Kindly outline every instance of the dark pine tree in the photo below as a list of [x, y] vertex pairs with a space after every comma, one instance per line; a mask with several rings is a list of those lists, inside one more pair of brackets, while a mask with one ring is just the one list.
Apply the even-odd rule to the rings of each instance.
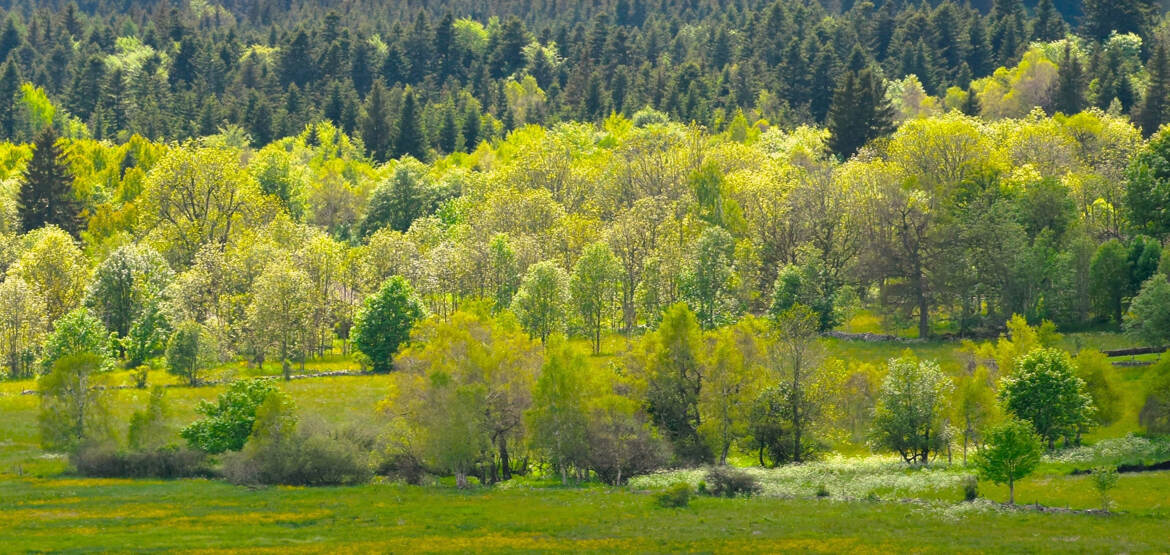
[[441, 152], [446, 153], [453, 153], [458, 147], [458, 142], [459, 128], [456, 119], [455, 108], [449, 101], [443, 109], [443, 119], [438, 136], [438, 147]]
[[0, 133], [5, 140], [14, 141], [16, 133], [16, 110], [17, 96], [21, 79], [18, 67], [12, 58], [5, 62], [0, 78]]
[[80, 221], [80, 204], [76, 198], [72, 184], [73, 178], [57, 144], [57, 135], [52, 126], [48, 126], [35, 138], [33, 155], [24, 173], [19, 192], [19, 206], [22, 229], [26, 232], [48, 225], [55, 225], [75, 236], [78, 232]]
[[1082, 10], [1083, 14], [1079, 31], [1085, 37], [1097, 41], [1107, 40], [1112, 32], [1145, 34], [1157, 11], [1156, 4], [1153, 0], [1082, 0]]
[[388, 160], [390, 147], [392, 142], [388, 95], [386, 88], [381, 82], [375, 82], [366, 100], [360, 125], [362, 140], [373, 158], [378, 161]]
[[528, 43], [527, 31], [519, 18], [512, 16], [507, 19], [496, 36], [492, 37], [492, 48], [489, 61], [492, 77], [497, 78], [503, 78], [522, 68], [525, 62], [523, 49]]
[[364, 97], [369, 91], [374, 79], [374, 72], [371, 66], [371, 60], [372, 54], [371, 47], [364, 41], [359, 41], [354, 47], [352, 51], [350, 74], [353, 85], [359, 96]]
[[250, 94], [245, 114], [245, 120], [254, 146], [261, 147], [273, 141], [273, 119], [272, 110], [267, 101], [259, 94], [254, 91]]
[[1053, 98], [1053, 111], [1071, 115], [1078, 113], [1084, 109], [1086, 105], [1084, 93], [1086, 86], [1083, 68], [1080, 61], [1076, 55], [1072, 53], [1070, 45], [1066, 43], [1059, 65]]
[[306, 33], [302, 30], [298, 30], [292, 41], [286, 46], [280, 58], [279, 73], [281, 84], [286, 86], [292, 82], [302, 87], [309, 83], [316, 77], [315, 58], [312, 45]]
[[480, 139], [481, 127], [480, 114], [473, 107], [468, 106], [464, 114], [462, 132], [464, 149], [469, 152], [473, 151], [479, 145]]
[[960, 111], [965, 115], [975, 117], [980, 115], [981, 109], [981, 104], [978, 97], [978, 93], [972, 88], [968, 88], [963, 102], [960, 107]]
[[1039, 0], [1036, 6], [1032, 36], [1034, 40], [1047, 42], [1058, 40], [1065, 37], [1067, 33], [1067, 26], [1062, 16], [1056, 9], [1053, 0]]
[[1147, 70], [1150, 76], [1148, 84], [1137, 115], [1137, 122], [1146, 136], [1152, 135], [1165, 120], [1167, 112], [1167, 105], [1170, 100], [1170, 57], [1164, 44], [1159, 41], [1147, 65]]
[[966, 61], [972, 72], [976, 78], [988, 75], [992, 70], [994, 57], [988, 34], [987, 28], [982, 17], [977, 11], [971, 14], [971, 20], [968, 30], [968, 42], [966, 50]]
[[100, 99], [105, 77], [105, 63], [99, 55], [92, 55], [76, 68], [70, 89], [69, 100], [69, 105], [72, 112], [84, 121], [90, 118]]
[[421, 123], [421, 108], [418, 104], [414, 90], [409, 88], [404, 93], [400, 115], [398, 131], [395, 143], [395, 158], [409, 155], [425, 162], [427, 147]]
[[828, 117], [828, 125], [830, 133], [829, 146], [833, 153], [844, 159], [851, 157], [863, 146], [872, 140], [890, 133], [894, 130], [894, 115], [893, 108], [886, 96], [886, 83], [868, 67], [858, 72], [846, 72], [835, 92]]
[[21, 44], [21, 37], [14, 20], [11, 14], [6, 19], [5, 25], [3, 30], [0, 34], [0, 59], [7, 59], [9, 53], [17, 49]]

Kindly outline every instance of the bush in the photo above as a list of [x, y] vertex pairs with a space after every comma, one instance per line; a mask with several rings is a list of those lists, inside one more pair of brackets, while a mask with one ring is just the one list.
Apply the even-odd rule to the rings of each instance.
[[248, 447], [243, 451], [224, 456], [223, 475], [234, 484], [256, 484], [306, 486], [349, 485], [367, 483], [373, 474], [368, 461], [368, 454], [346, 439], [332, 435], [299, 433], [291, 441], [267, 444], [257, 448]]
[[711, 495], [725, 497], [748, 496], [759, 493], [761, 488], [755, 477], [742, 470], [727, 466], [719, 466], [709, 469], [704, 479], [707, 490]]
[[1094, 486], [1098, 493], [1101, 501], [1102, 510], [1108, 512], [1112, 503], [1109, 491], [1117, 486], [1118, 478], [1118, 470], [1113, 467], [1105, 466], [1093, 469], [1092, 476]]
[[820, 483], [817, 487], [815, 494], [817, 498], [825, 498], [829, 497], [830, 493], [825, 483]]
[[97, 445], [80, 449], [71, 459], [73, 464], [80, 474], [91, 477], [121, 478], [162, 478], [167, 479], [191, 477], [209, 477], [213, 475], [204, 454], [200, 451], [185, 448], [173, 447], [136, 451], [121, 451], [107, 445]]
[[688, 506], [693, 493], [691, 486], [685, 482], [678, 482], [656, 495], [656, 501], [659, 506], [665, 508], [684, 508]]
[[977, 476], [971, 475], [965, 478], [963, 482], [964, 496], [964, 501], [971, 502], [978, 498], [979, 495], [978, 490], [978, 480]]
[[192, 423], [179, 433], [193, 447], [214, 454], [242, 449], [251, 432], [256, 416], [257, 409], [270, 393], [277, 390], [271, 378], [259, 378], [248, 380], [239, 380], [232, 383], [224, 393], [220, 394], [215, 403], [201, 401], [196, 410], [203, 418]]
[[423, 464], [416, 457], [403, 453], [398, 454], [392, 454], [381, 461], [375, 473], [389, 478], [403, 481], [411, 485], [421, 485], [426, 474]]
[[243, 451], [225, 456], [223, 469], [226, 479], [237, 484], [276, 484], [301, 486], [344, 485], [364, 483], [372, 477], [372, 471], [369, 464], [369, 450], [362, 438], [356, 438], [351, 434], [332, 432], [312, 426], [300, 426], [291, 399], [278, 391], [273, 391], [256, 411], [256, 420]]

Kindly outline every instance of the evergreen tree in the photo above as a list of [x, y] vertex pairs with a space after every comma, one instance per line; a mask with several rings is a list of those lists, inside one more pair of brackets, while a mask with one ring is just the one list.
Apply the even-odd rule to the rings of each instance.
[[833, 153], [843, 158], [849, 158], [868, 142], [874, 139], [891, 133], [894, 128], [894, 115], [893, 108], [886, 94], [886, 83], [868, 67], [858, 72], [846, 72], [834, 94], [833, 101], [828, 117], [828, 125], [830, 133], [829, 147]]
[[974, 76], [978, 77], [988, 75], [993, 67], [993, 55], [987, 29], [982, 16], [976, 12], [972, 14], [968, 32], [968, 42], [966, 50], [966, 62]]
[[491, 48], [489, 61], [492, 77], [497, 78], [503, 78], [522, 68], [525, 62], [523, 49], [528, 43], [527, 31], [519, 18], [512, 16], [507, 19], [496, 36], [491, 37], [493, 45]]
[[72, 82], [70, 87], [69, 104], [71, 111], [77, 116], [84, 121], [89, 119], [96, 107], [100, 98], [104, 80], [105, 64], [101, 56], [93, 55], [88, 58], [79, 66], [75, 70]]
[[245, 115], [245, 120], [254, 146], [261, 147], [271, 142], [273, 138], [273, 122], [272, 111], [266, 100], [254, 91], [250, 94]]
[[1082, 17], [1080, 32], [1085, 37], [1095, 41], [1105, 41], [1114, 31], [1119, 34], [1134, 33], [1144, 35], [1156, 12], [1156, 3], [1152, 0], [1082, 0]]
[[978, 97], [978, 93], [972, 88], [968, 88], [966, 95], [960, 109], [963, 114], [974, 117], [980, 115], [982, 107]]
[[16, 141], [17, 105], [17, 99], [21, 78], [17, 64], [11, 58], [6, 61], [0, 74], [0, 138], [11, 141]]
[[73, 189], [73, 178], [59, 148], [55, 129], [49, 125], [35, 138], [33, 155], [24, 173], [19, 192], [19, 201], [22, 229], [26, 232], [48, 225], [54, 225], [76, 236], [78, 232], [80, 221], [80, 206]]
[[421, 119], [421, 110], [418, 105], [414, 91], [408, 88], [404, 95], [399, 120], [398, 134], [395, 143], [395, 158], [408, 155], [425, 162], [427, 148], [426, 139], [423, 133]]
[[464, 149], [469, 152], [473, 151], [479, 144], [481, 137], [481, 125], [480, 114], [473, 108], [469, 106], [464, 114], [462, 132]]
[[278, 70], [281, 84], [285, 86], [293, 82], [302, 87], [316, 78], [316, 71], [312, 46], [307, 35], [303, 30], [299, 30], [289, 44], [283, 49]]
[[392, 140], [389, 113], [389, 108], [386, 89], [381, 82], [375, 82], [366, 100], [361, 123], [361, 133], [362, 139], [367, 149], [375, 160], [384, 161], [388, 158]]
[[3, 30], [0, 34], [0, 59], [7, 59], [9, 54], [15, 50], [21, 45], [22, 40], [11, 13], [6, 19], [5, 25]]
[[438, 148], [444, 153], [453, 153], [458, 147], [459, 128], [456, 119], [454, 106], [448, 102], [443, 111], [443, 121], [439, 130], [438, 143]]
[[1035, 19], [1033, 23], [1033, 31], [1032, 35], [1034, 40], [1046, 42], [1058, 40], [1065, 37], [1067, 30], [1067, 26], [1062, 16], [1056, 9], [1053, 0], [1039, 0], [1035, 9]]
[[1137, 122], [1146, 136], [1152, 135], [1165, 120], [1167, 111], [1167, 105], [1170, 100], [1170, 57], [1164, 44], [1159, 42], [1156, 46], [1147, 65], [1147, 70], [1150, 76], [1148, 84], [1141, 105], [1138, 110]]
[[[354, 47], [352, 52], [350, 74], [353, 85], [358, 95], [364, 97], [369, 91], [373, 83], [375, 77], [371, 63], [372, 52], [369, 44], [365, 41], [359, 41]], [[335, 86], [334, 90], [338, 90]]]
[[1083, 68], [1077, 56], [1071, 52], [1071, 45], [1066, 43], [1062, 57], [1059, 64], [1056, 84], [1053, 96], [1053, 111], [1071, 115], [1082, 111], [1086, 105], [1084, 94], [1086, 89]]

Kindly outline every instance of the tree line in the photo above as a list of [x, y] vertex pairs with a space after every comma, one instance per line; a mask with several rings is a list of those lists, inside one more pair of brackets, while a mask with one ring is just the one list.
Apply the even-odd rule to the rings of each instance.
[[[324, 118], [356, 138], [375, 160], [473, 150], [481, 143], [528, 124], [602, 120], [613, 113], [629, 116], [646, 107], [723, 132], [742, 113], [750, 123], [828, 125], [835, 129], [834, 153], [845, 158], [892, 127], [885, 92], [916, 107], [930, 96], [940, 104], [989, 117], [1022, 116], [1034, 106], [1070, 115], [1092, 106], [1130, 116], [1148, 136], [1167, 118], [1170, 76], [1161, 15], [1150, 0], [1085, 1], [1077, 8], [1040, 0], [1031, 6], [1015, 0], [969, 5], [953, 2], [849, 2], [828, 8], [820, 3], [752, 0], [692, 2], [617, 0], [568, 7], [556, 2], [424, 3], [365, 0], [340, 3], [327, 9], [305, 2], [149, 3], [130, 10], [111, 2], [11, 2], [4, 13], [0, 41], [0, 138], [28, 142], [46, 121], [54, 121], [63, 133], [124, 141], [135, 134], [152, 139], [181, 139], [211, 135], [229, 125], [244, 130], [256, 148], [300, 132], [306, 124]], [[1064, 40], [1069, 44], [1037, 56], [1034, 45]]]

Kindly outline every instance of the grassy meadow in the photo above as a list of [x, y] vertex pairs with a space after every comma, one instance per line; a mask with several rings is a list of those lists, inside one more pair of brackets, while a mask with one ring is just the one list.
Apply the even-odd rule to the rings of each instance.
[[[699, 482], [703, 471], [678, 470], [637, 477], [620, 489], [596, 484], [569, 488], [539, 477], [522, 477], [498, 486], [459, 491], [446, 484], [411, 486], [379, 480], [365, 486], [333, 488], [237, 487], [218, 480], [190, 479], [167, 481], [82, 478], [71, 474], [66, 459], [40, 451], [37, 435], [38, 396], [23, 393], [36, 387], [34, 381], [0, 382], [0, 552], [154, 550], [312, 552], [552, 551], [856, 552], [897, 551], [994, 552], [1076, 551], [1081, 552], [1170, 552], [1170, 472], [1124, 473], [1112, 495], [1112, 513], [1100, 513], [1101, 500], [1087, 475], [1073, 475], [1071, 470], [1090, 468], [1111, 445], [1128, 448], [1121, 436], [1138, 429], [1136, 415], [1146, 377], [1144, 367], [1115, 368], [1127, 405], [1122, 421], [1087, 438], [1102, 447], [1046, 458], [1037, 473], [1017, 484], [1017, 502], [1071, 510], [1056, 512], [1006, 508], [1007, 488], [980, 481], [980, 501], [963, 503], [963, 480], [972, 471], [958, 464], [911, 470], [890, 455], [831, 456], [819, 462], [776, 469], [751, 469], [765, 489], [759, 497], [730, 499], [697, 497], [684, 509], [658, 507], [652, 493], [680, 481]], [[302, 379], [280, 384], [304, 412], [329, 421], [379, 425], [378, 403], [385, 397], [391, 379], [383, 374]], [[875, 344], [829, 339], [830, 356], [878, 363], [907, 350], [957, 366], [957, 344], [944, 342]], [[149, 383], [169, 383], [170, 420], [176, 428], [192, 420], [197, 401], [215, 398], [223, 386], [185, 388], [160, 370], [150, 373]], [[132, 412], [147, 405], [148, 389], [123, 388], [113, 391], [113, 414], [123, 427]], [[590, 359], [594, 365], [609, 365], [626, 350], [625, 340], [617, 336], [606, 339], [604, 354]], [[356, 368], [341, 356], [305, 365], [308, 372]], [[1116, 335], [1066, 336], [1087, 346], [1125, 344]], [[217, 370], [223, 375], [278, 374], [279, 368], [256, 370], [231, 365]], [[110, 376], [113, 385], [131, 385], [129, 372]]]

